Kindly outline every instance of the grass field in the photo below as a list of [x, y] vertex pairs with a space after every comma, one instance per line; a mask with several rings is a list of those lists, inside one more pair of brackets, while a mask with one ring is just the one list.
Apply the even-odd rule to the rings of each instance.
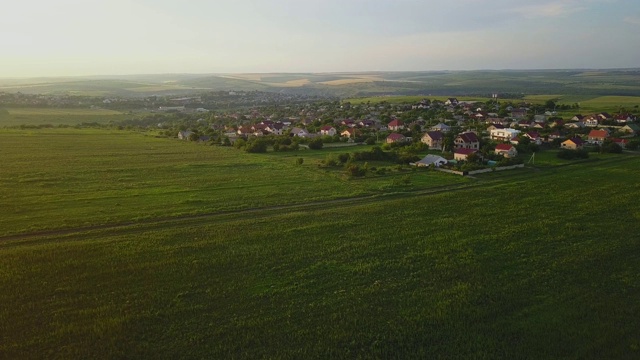
[[[5, 161], [1, 179], [4, 234], [54, 227], [61, 221], [70, 232], [0, 239], [0, 358], [608, 358], [637, 358], [640, 354], [640, 251], [640, 213], [636, 205], [640, 187], [629, 180], [640, 176], [640, 156], [617, 155], [578, 163], [565, 162], [501, 174], [493, 173], [460, 185], [461, 178], [421, 172], [411, 175], [434, 179], [419, 186], [441, 191], [413, 192], [387, 188], [376, 197], [357, 197], [338, 203], [321, 200], [369, 193], [380, 186], [379, 179], [349, 181], [316, 167], [310, 154], [302, 167], [293, 165], [294, 154], [254, 155], [128, 132], [42, 130], [30, 132], [0, 131], [0, 153]], [[237, 208], [241, 211], [183, 218], [166, 218], [173, 214]], [[123, 219], [135, 220], [131, 224], [93, 229], [72, 229], [87, 224], [117, 223]]]
[[[224, 210], [229, 210], [376, 194], [393, 191], [394, 177], [406, 175], [399, 173], [366, 181], [346, 181], [342, 172], [319, 169], [316, 163], [332, 151], [337, 153], [357, 151], [353, 148], [291, 153], [272, 153], [265, 155], [247, 154], [231, 148], [214, 147], [155, 137], [151, 135], [117, 131], [62, 129], [29, 130], [0, 130], [0, 154], [5, 164], [0, 175], [0, 207], [7, 211], [0, 219], [0, 235], [11, 233], [128, 221], [128, 220], [203, 213]], [[467, 180], [434, 173], [427, 174], [407, 172], [415, 186], [436, 186], [463, 183]], [[302, 166], [296, 166], [295, 161], [299, 156], [307, 160]], [[396, 190], [403, 191], [408, 188], [403, 187]]]
[[108, 123], [112, 121], [123, 120], [131, 116], [120, 112], [106, 109], [95, 109], [73, 108], [69, 109], [49, 108], [0, 108], [0, 127], [14, 127], [22, 125], [50, 125], [54, 126], [61, 125], [75, 125], [83, 123]]

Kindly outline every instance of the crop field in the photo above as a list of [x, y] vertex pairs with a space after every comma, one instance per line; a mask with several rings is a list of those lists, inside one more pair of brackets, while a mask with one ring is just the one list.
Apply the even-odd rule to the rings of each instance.
[[111, 121], [123, 120], [129, 116], [121, 112], [105, 109], [83, 109], [35, 108], [0, 108], [0, 127], [14, 127], [24, 125], [32, 125], [36, 126], [43, 125], [50, 125], [54, 126], [61, 125], [75, 125], [83, 123], [108, 123]]
[[[431, 172], [410, 173], [434, 181], [407, 189], [379, 188], [388, 179], [347, 180], [316, 167], [310, 155], [302, 166], [293, 165], [296, 154], [246, 154], [233, 149], [204, 146], [136, 133], [61, 129], [29, 132], [13, 130], [0, 131], [0, 152], [5, 160], [1, 177], [3, 219], [0, 246], [0, 358], [537, 358], [637, 358], [640, 354], [640, 237], [639, 185], [630, 180], [640, 177], [640, 156], [621, 155], [482, 176], [470, 181]], [[29, 232], [57, 227], [59, 221], [69, 231], [34, 234]], [[175, 217], [186, 212], [200, 216]], [[341, 202], [325, 201], [345, 197]]]

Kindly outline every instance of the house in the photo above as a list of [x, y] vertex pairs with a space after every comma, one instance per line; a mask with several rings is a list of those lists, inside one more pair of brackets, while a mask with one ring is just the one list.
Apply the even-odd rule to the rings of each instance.
[[599, 120], [603, 121], [607, 120], [612, 119], [612, 115], [606, 112], [600, 112], [602, 113], [598, 113], [596, 116]]
[[500, 125], [504, 127], [505, 126], [509, 125], [510, 121], [508, 119], [497, 117], [490, 117], [485, 120], [486, 125], [487, 124]]
[[574, 150], [581, 149], [582, 149], [584, 145], [584, 141], [580, 138], [579, 137], [575, 137], [567, 140], [561, 143], [561, 148]]
[[444, 158], [440, 156], [429, 154], [422, 159], [415, 163], [413, 164], [416, 166], [421, 167], [430, 166], [432, 163], [435, 167], [439, 167], [442, 165], [447, 164], [447, 160]]
[[545, 115], [534, 115], [534, 122], [539, 123], [543, 123], [547, 121], [547, 116]]
[[430, 128], [430, 130], [435, 131], [440, 131], [444, 133], [451, 131], [451, 127], [443, 123], [440, 123]]
[[488, 127], [487, 126], [487, 131], [491, 132], [493, 130], [501, 130], [505, 128], [503, 125], [497, 124], [493, 124]]
[[351, 128], [345, 130], [339, 134], [343, 137], [351, 138], [355, 137], [355, 129]]
[[476, 134], [472, 132], [466, 132], [460, 134], [455, 138], [454, 143], [454, 147], [457, 149], [479, 149], [479, 140]]
[[516, 119], [525, 117], [527, 114], [527, 109], [521, 108], [517, 108], [519, 109], [512, 109], [511, 112], [511, 117], [516, 118]]
[[265, 130], [275, 135], [283, 135], [284, 130], [285, 128], [284, 124], [280, 122], [276, 122], [269, 125], [268, 124]]
[[588, 139], [587, 141], [591, 144], [596, 144], [601, 145], [604, 141], [605, 139], [609, 137], [609, 134], [607, 130], [591, 130], [588, 135]]
[[583, 121], [584, 117], [584, 116], [580, 114], [577, 114], [569, 120], [574, 121]]
[[522, 120], [518, 121], [517, 125], [522, 128], [528, 128], [532, 126], [532, 122], [528, 120]]
[[459, 102], [457, 98], [448, 98], [445, 102], [444, 104], [447, 106], [456, 106], [460, 103]]
[[598, 117], [591, 115], [589, 116], [588, 116], [583, 119], [585, 126], [590, 127], [596, 127], [598, 126], [600, 121], [601, 121]]
[[509, 141], [515, 137], [517, 137], [520, 132], [519, 130], [509, 129], [495, 129], [490, 131], [490, 137], [492, 140], [505, 141]]
[[290, 131], [290, 135], [294, 136], [301, 137], [305, 138], [310, 137], [310, 134], [306, 129], [295, 127]]
[[464, 161], [468, 160], [468, 156], [477, 152], [477, 150], [471, 149], [459, 148], [454, 151], [454, 159]]
[[621, 124], [625, 124], [631, 122], [632, 122], [636, 119], [635, 118], [633, 115], [629, 114], [619, 114], [614, 117], [615, 122]]
[[386, 139], [386, 143], [393, 143], [404, 142], [406, 141], [406, 137], [404, 135], [397, 133], [391, 133]]
[[578, 122], [572, 122], [565, 124], [565, 127], [571, 129], [581, 129], [585, 127], [585, 123], [580, 121]]
[[635, 135], [640, 133], [640, 125], [635, 124], [631, 123], [624, 126], [619, 130], [626, 133], [629, 133]]
[[443, 133], [439, 131], [428, 131], [430, 132], [426, 132], [422, 137], [420, 141], [428, 145], [430, 149], [440, 149], [443, 147], [443, 143], [444, 137]]
[[549, 134], [548, 139], [550, 140], [559, 139], [563, 138], [563, 135], [558, 131], [556, 131]]
[[375, 122], [372, 120], [363, 120], [359, 122], [358, 125], [362, 127], [371, 127], [375, 126]]
[[615, 139], [612, 139], [613, 142], [619, 145], [622, 149], [626, 149], [627, 146], [629, 142], [629, 139], [613, 138]]
[[539, 133], [535, 132], [531, 131], [533, 132], [527, 132], [524, 136], [530, 139], [532, 143], [539, 145], [542, 143], [542, 139]]
[[550, 127], [555, 127], [559, 128], [564, 127], [565, 123], [563, 120], [558, 119], [550, 123]]
[[495, 150], [495, 154], [497, 155], [501, 155], [507, 158], [512, 158], [518, 155], [516, 148], [513, 145], [509, 144], [497, 144]]
[[401, 120], [397, 119], [393, 119], [388, 125], [388, 129], [392, 131], [397, 131], [401, 130], [405, 128], [404, 124]]
[[189, 140], [189, 137], [194, 133], [190, 131], [180, 131], [178, 134], [178, 138], [181, 140]]
[[324, 126], [320, 129], [320, 134], [322, 135], [329, 136], [333, 136], [337, 134], [337, 133], [336, 129], [332, 126], [328, 125]]

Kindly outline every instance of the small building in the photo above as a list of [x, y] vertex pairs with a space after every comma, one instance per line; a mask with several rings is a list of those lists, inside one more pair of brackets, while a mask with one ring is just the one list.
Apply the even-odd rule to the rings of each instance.
[[397, 133], [391, 133], [386, 139], [386, 143], [395, 143], [404, 142], [406, 141], [406, 137], [404, 135]]
[[474, 154], [478, 151], [477, 150], [464, 148], [459, 148], [454, 151], [454, 159], [460, 161], [467, 161], [469, 155]]
[[416, 166], [420, 167], [424, 167], [429, 166], [433, 164], [435, 167], [439, 167], [442, 165], [447, 164], [448, 161], [444, 158], [440, 156], [430, 154], [428, 155], [427, 155], [422, 159], [415, 163], [413, 164]]
[[343, 137], [351, 138], [355, 137], [355, 130], [354, 128], [350, 128], [345, 130], [340, 134], [342, 138]]
[[180, 131], [178, 134], [178, 138], [181, 140], [189, 140], [190, 136], [194, 133], [193, 132], [186, 130], [188, 131]]
[[495, 154], [497, 155], [501, 155], [507, 158], [512, 158], [518, 155], [516, 148], [513, 145], [509, 144], [498, 144], [495, 149]]
[[443, 147], [443, 143], [444, 137], [443, 133], [439, 131], [428, 131], [430, 132], [426, 132], [422, 137], [420, 141], [428, 145], [430, 149], [440, 149]]
[[492, 140], [505, 141], [509, 141], [515, 137], [519, 136], [520, 131], [518, 130], [507, 128], [503, 128], [505, 129], [495, 129], [490, 131], [490, 137]]
[[577, 137], [573, 137], [561, 143], [561, 148], [565, 149], [569, 149], [573, 150], [582, 149], [584, 145], [584, 141], [581, 138]]
[[430, 128], [430, 130], [435, 131], [440, 131], [444, 133], [449, 133], [447, 132], [451, 131], [451, 127], [443, 123], [440, 123]]

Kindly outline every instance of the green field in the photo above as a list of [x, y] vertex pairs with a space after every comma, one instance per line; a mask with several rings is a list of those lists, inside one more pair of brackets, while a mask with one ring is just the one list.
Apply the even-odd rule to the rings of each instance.
[[[415, 186], [437, 186], [467, 182], [468, 180], [437, 173], [424, 174], [400, 172], [366, 181], [347, 181], [341, 171], [330, 171], [318, 168], [317, 162], [333, 152], [338, 153], [356, 151], [360, 148], [354, 148], [261, 155], [247, 154], [232, 148], [214, 147], [138, 133], [119, 131], [60, 129], [38, 130], [0, 130], [0, 153], [5, 164], [0, 175], [0, 208], [6, 209], [7, 215], [0, 217], [0, 235], [17, 232], [91, 225], [140, 219], [279, 205], [291, 203], [369, 195], [413, 189], [409, 187], [393, 188], [394, 178], [408, 175]], [[307, 158], [303, 166], [296, 166], [295, 161], [299, 157]]]
[[[588, 161], [555, 163], [549, 159], [539, 167], [466, 179], [433, 172], [410, 172], [413, 184], [405, 188], [392, 188], [392, 176], [353, 181], [314, 165], [323, 152], [257, 155], [130, 132], [61, 129], [29, 131], [5, 130], [0, 132], [0, 154], [5, 161], [0, 177], [2, 218], [0, 253], [0, 358], [534, 358], [638, 358], [640, 354], [640, 237], [639, 186], [632, 181], [640, 175], [640, 157], [632, 155], [594, 157]], [[66, 232], [39, 234], [29, 232], [57, 228]], [[297, 156], [307, 159], [302, 167], [293, 164]]]
[[131, 117], [131, 116], [118, 111], [103, 109], [69, 108], [71, 109], [51, 108], [0, 108], [0, 127], [15, 127], [23, 125], [36, 126], [49, 125], [53, 126], [64, 125], [76, 125], [84, 123], [94, 123], [105, 124], [110, 122], [123, 120]]

